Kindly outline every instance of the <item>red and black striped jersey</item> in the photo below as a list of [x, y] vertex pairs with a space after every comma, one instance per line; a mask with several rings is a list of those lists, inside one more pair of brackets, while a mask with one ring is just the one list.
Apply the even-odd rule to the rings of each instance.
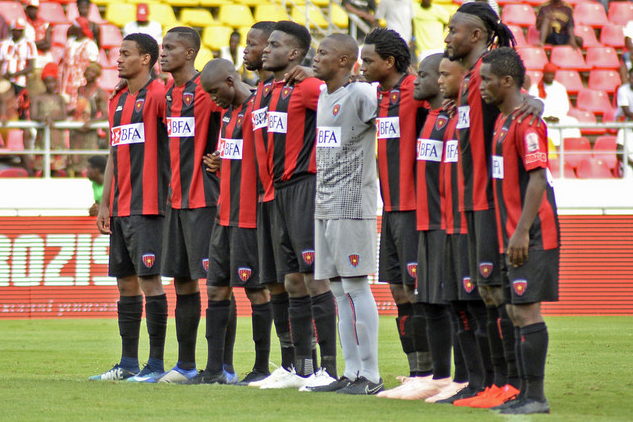
[[202, 159], [205, 154], [214, 152], [217, 148], [217, 143], [222, 109], [216, 105], [200, 85], [200, 73], [181, 86], [175, 86], [173, 81], [169, 84], [166, 96], [166, 121], [169, 140], [170, 162], [170, 169], [171, 173], [169, 202], [174, 209], [189, 209], [213, 206], [217, 205], [217, 201], [219, 190], [219, 181], [217, 175], [205, 171]]
[[322, 83], [318, 78], [308, 78], [292, 86], [284, 85], [284, 81], [275, 81], [268, 111], [268, 162], [272, 169], [273, 183], [277, 185], [297, 176], [316, 173], [315, 145], [316, 141], [316, 110]]
[[268, 106], [270, 102], [274, 80], [273, 75], [267, 79], [258, 83], [257, 90], [253, 101], [252, 122], [254, 137], [256, 156], [256, 163], [258, 171], [258, 193], [260, 202], [267, 202], [274, 199], [274, 188], [272, 178], [272, 169], [269, 168], [267, 156], [268, 152], [268, 140], [267, 129], [268, 121], [267, 116], [268, 110]]
[[537, 215], [529, 230], [529, 248], [544, 250], [553, 249], [559, 247], [559, 225], [551, 175], [548, 169], [548, 146], [546, 125], [542, 120], [537, 127], [538, 121], [531, 125], [528, 118], [519, 124], [511, 115], [506, 117], [500, 115], [495, 125], [492, 164], [492, 172], [500, 252], [504, 253], [507, 249], [509, 240], [515, 231], [523, 210], [524, 202], [531, 171], [538, 169], [545, 169], [547, 176], [547, 183]]
[[441, 168], [441, 178], [440, 193], [442, 204], [442, 212], [443, 220], [442, 225], [448, 234], [467, 234], [467, 228], [465, 215], [460, 209], [463, 205], [463, 178], [459, 161], [459, 149], [456, 130], [457, 115], [449, 120], [445, 133], [444, 142], [444, 153]]
[[441, 175], [440, 171], [444, 146], [444, 136], [450, 117], [441, 109], [430, 110], [417, 141], [417, 157], [416, 180], [417, 203], [416, 214], [418, 231], [425, 231], [442, 229], [442, 216], [440, 194]]
[[380, 86], [377, 91], [378, 99], [378, 108], [376, 122], [377, 131], [378, 165], [381, 192], [384, 211], [410, 211], [416, 209], [415, 179], [416, 155], [416, 147], [417, 137], [424, 123], [428, 110], [426, 102], [414, 100], [413, 95], [415, 75], [404, 75], [400, 81], [390, 90], [383, 90]]
[[112, 216], [149, 215], [164, 214], [168, 183], [168, 164], [167, 131], [163, 119], [165, 115], [165, 99], [166, 87], [156, 79], [152, 79], [134, 95], [130, 93], [127, 87], [118, 92], [109, 104], [110, 143], [113, 168], [113, 175], [110, 207]]
[[255, 154], [251, 116], [253, 95], [239, 107], [231, 107], [223, 114], [220, 132], [219, 148], [221, 160], [220, 175], [220, 194], [218, 204], [218, 213], [219, 223], [224, 226], [236, 226], [242, 228], [256, 228], [257, 188], [257, 171], [255, 165]]
[[457, 126], [460, 144], [459, 158], [461, 162], [464, 179], [464, 205], [462, 210], [471, 211], [487, 210], [493, 208], [493, 197], [490, 166], [491, 145], [494, 123], [500, 111], [496, 106], [487, 104], [482, 100], [479, 88], [481, 83], [480, 71], [481, 63], [481, 57], [475, 65], [465, 76], [462, 82], [458, 100], [458, 119]]

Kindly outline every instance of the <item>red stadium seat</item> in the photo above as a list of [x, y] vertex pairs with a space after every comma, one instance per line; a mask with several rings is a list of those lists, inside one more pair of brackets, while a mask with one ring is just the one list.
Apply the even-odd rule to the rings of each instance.
[[[548, 161], [548, 166], [553, 177], [557, 178], [560, 177], [560, 158], [555, 158], [557, 159], [552, 159]], [[565, 163], [564, 168], [564, 177], [573, 179], [577, 178], [573, 167], [567, 163]]]
[[578, 178], [612, 178], [614, 177], [612, 173], [608, 167], [602, 159], [594, 158], [586, 158], [581, 161], [576, 171]]
[[609, 4], [609, 8], [608, 19], [611, 23], [621, 25], [626, 25], [629, 21], [633, 20], [633, 4], [629, 1], [625, 1], [621, 2], [611, 1]]
[[65, 24], [69, 23], [69, 22], [60, 3], [52, 2], [41, 2], [40, 5], [38, 15], [48, 22], [52, 24]]
[[536, 16], [533, 8], [526, 4], [509, 4], [503, 7], [502, 14], [502, 19], [504, 23], [517, 25], [521, 27], [527, 27], [534, 26], [536, 22]]
[[548, 1], [549, 0], [524, 0], [520, 3], [525, 3], [531, 5], [529, 6], [537, 7]]
[[624, 43], [623, 26], [614, 24], [608, 24], [603, 26], [601, 32], [600, 40], [602, 44], [615, 48], [624, 48], [625, 44]]
[[108, 68], [104, 68], [101, 75], [97, 81], [99, 87], [107, 91], [112, 91], [116, 85], [119, 81], [118, 73], [117, 69]]
[[540, 42], [540, 33], [538, 29], [534, 26], [530, 26], [528, 29], [526, 39], [529, 45], [538, 46]]
[[583, 159], [591, 157], [591, 148], [589, 140], [585, 137], [581, 137], [577, 138], [563, 138], [563, 146], [562, 155], [565, 163], [567, 163], [575, 169], [577, 168]]
[[594, 158], [601, 159], [612, 172], [617, 168], [619, 164], [617, 158], [616, 152], [617, 152], [616, 136], [611, 136], [607, 135], [598, 137], [595, 142], [593, 148], [593, 154], [592, 154]]
[[569, 94], [577, 94], [580, 90], [584, 88], [581, 78], [578, 72], [574, 70], [563, 70], [557, 70], [555, 76], [555, 80], [559, 82], [564, 85], [567, 90]]
[[[584, 110], [581, 110], [577, 108], [571, 108], [568, 115], [577, 119], [580, 123], [593, 124], [597, 123], [597, 119], [593, 112]], [[581, 128], [581, 135], [603, 135], [607, 133], [606, 129], [594, 128]]]
[[18, 129], [13, 129], [8, 131], [8, 133], [6, 136], [6, 148], [10, 150], [17, 151], [24, 150], [23, 131]]
[[539, 70], [526, 70], [526, 75], [530, 76], [530, 81], [532, 85], [538, 84], [542, 78], [543, 74], [543, 72]]
[[618, 58], [617, 54], [614, 48], [610, 47], [592, 47], [587, 49], [587, 53], [586, 60], [587, 66], [592, 68], [607, 69], [612, 69], [617, 70], [620, 66], [620, 62]]
[[[606, 123], [619, 121], [623, 121], [625, 120], [624, 116], [619, 116], [616, 120], [616, 114], [618, 109], [615, 107], [605, 111], [605, 112], [602, 119], [602, 122]], [[606, 132], [613, 135], [613, 134], [617, 134], [617, 129], [613, 128], [609, 128]]]
[[[101, 17], [98, 7], [96, 3], [91, 3], [90, 8], [88, 14], [88, 20], [99, 24], [107, 22]], [[66, 14], [69, 21], [72, 21], [78, 17], [79, 15], [77, 8], [76, 2], [70, 2], [67, 6]]]
[[596, 2], [588, 2], [575, 5], [573, 16], [575, 25], [587, 25], [598, 29], [608, 23], [607, 15], [603, 6]]
[[613, 95], [617, 89], [621, 84], [619, 72], [613, 70], [603, 69], [595, 69], [590, 71], [589, 76], [588, 84], [588, 88], [596, 90], [601, 90]]
[[508, 27], [514, 36], [516, 41], [516, 47], [518, 48], [525, 47], [529, 46], [525, 38], [522, 28], [518, 26], [514, 25], [508, 25]]
[[20, 18], [27, 20], [22, 6], [20, 2], [14, 1], [0, 1], [0, 10], [6, 21], [8, 25], [14, 20]]
[[605, 111], [612, 108], [608, 95], [605, 91], [596, 90], [585, 88], [579, 91], [577, 98], [577, 108], [583, 110], [590, 111], [598, 115], [603, 115]]
[[599, 46], [603, 46], [597, 39], [593, 28], [583, 25], [576, 25], [574, 28], [575, 35], [580, 37], [584, 40], [582, 45], [584, 49], [590, 47]]
[[101, 33], [100, 38], [101, 38], [100, 43], [101, 47], [106, 49], [116, 47], [120, 47], [123, 40], [121, 32], [117, 26], [110, 24], [100, 24]]
[[23, 168], [6, 168], [8, 169], [0, 170], [0, 177], [5, 177], [3, 178], [12, 177], [27, 177], [29, 176], [27, 171]]
[[574, 50], [570, 45], [561, 45], [559, 46], [553, 46], [551, 54], [550, 61], [561, 69], [567, 69], [581, 71], [587, 71], [591, 68], [586, 63], [580, 51]]
[[72, 25], [68, 24], [57, 24], [52, 27], [51, 38], [52, 45], [55, 45], [63, 47], [67, 44], [67, 34], [68, 28]]
[[547, 56], [544, 49], [541, 47], [526, 47], [517, 49], [517, 51], [523, 60], [526, 69], [535, 70], [542, 70], [543, 68], [548, 62]]

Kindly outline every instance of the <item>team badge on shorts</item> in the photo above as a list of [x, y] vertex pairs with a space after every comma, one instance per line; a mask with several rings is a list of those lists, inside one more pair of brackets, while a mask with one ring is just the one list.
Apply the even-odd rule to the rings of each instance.
[[417, 263], [408, 263], [406, 268], [409, 275], [413, 278], [417, 278]]
[[392, 104], [393, 105], [398, 103], [400, 98], [400, 92], [399, 90], [395, 90], [391, 92], [390, 97], [390, 104]]
[[205, 271], [208, 271], [209, 265], [209, 260], [208, 258], [204, 258], [203, 260], [202, 258], [202, 265]]
[[435, 125], [435, 130], [439, 131], [440, 130], [445, 126], [448, 120], [446, 116], [438, 116]]
[[156, 258], [154, 253], [147, 253], [142, 255], [142, 261], [144, 265], [148, 268], [152, 268], [155, 262], [155, 260]]
[[248, 281], [250, 279], [252, 272], [251, 268], [245, 267], [239, 267], [238, 270], [238, 275], [240, 279], [244, 282]]
[[340, 104], [335, 104], [332, 111], [334, 117], [336, 117], [338, 114], [340, 110]]
[[464, 277], [462, 281], [463, 286], [464, 290], [468, 293], [471, 293], [474, 289], [475, 286], [470, 277]]
[[192, 103], [194, 98], [194, 94], [192, 93], [184, 93], [183, 96], [183, 101], [188, 107]]
[[141, 112], [141, 111], [143, 108], [144, 103], [145, 99], [139, 99], [135, 102], [135, 106], [134, 108], [136, 112]]
[[350, 264], [355, 268], [359, 265], [360, 259], [360, 255], [358, 254], [352, 254], [348, 256], [348, 257]]
[[514, 291], [517, 296], [522, 296], [525, 292], [527, 288], [527, 280], [523, 279], [517, 279], [519, 280], [515, 280], [512, 282], [512, 286]]
[[306, 251], [302, 251], [302, 257], [304, 261], [307, 265], [312, 265], [314, 262], [314, 254], [315, 254], [314, 250], [304, 250]]
[[479, 265], [479, 270], [480, 274], [483, 278], [487, 278], [492, 274], [493, 270], [493, 263], [489, 262], [481, 262]]
[[282, 91], [282, 99], [286, 99], [291, 93], [293, 91], [293, 87], [284, 87]]

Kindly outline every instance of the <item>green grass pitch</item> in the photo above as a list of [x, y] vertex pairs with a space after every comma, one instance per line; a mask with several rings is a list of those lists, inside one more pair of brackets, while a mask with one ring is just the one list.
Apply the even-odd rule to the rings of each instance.
[[[550, 345], [546, 371], [546, 391], [552, 410], [552, 414], [526, 417], [501, 417], [486, 410], [462, 408], [418, 402], [298, 392], [289, 390], [275, 391], [233, 386], [140, 385], [122, 382], [89, 382], [87, 377], [110, 368], [119, 359], [120, 345], [116, 320], [0, 320], [0, 421], [58, 420], [63, 421], [169, 421], [173, 420], [202, 421], [404, 421], [633, 421], [633, 317], [548, 317]], [[406, 374], [406, 361], [400, 347], [392, 317], [381, 317], [380, 348], [381, 373], [388, 387], [396, 386], [395, 376]], [[250, 318], [239, 318], [235, 357], [236, 368], [240, 377], [249, 371], [253, 360]], [[169, 320], [166, 352], [166, 367], [174, 366], [177, 352], [174, 321]], [[200, 326], [198, 344], [198, 363], [202, 368], [206, 361], [204, 318]], [[278, 343], [273, 330], [271, 361], [279, 363]], [[141, 360], [147, 356], [147, 336], [143, 330], [141, 340]], [[339, 354], [339, 367], [344, 366]]]

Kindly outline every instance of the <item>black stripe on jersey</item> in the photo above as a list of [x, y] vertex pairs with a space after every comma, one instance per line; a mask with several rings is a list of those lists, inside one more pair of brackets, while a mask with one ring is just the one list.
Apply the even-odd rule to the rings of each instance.
[[[218, 148], [218, 140], [220, 132], [222, 114], [221, 110], [216, 112], [212, 112], [209, 119], [208, 141], [205, 148], [205, 155], [215, 152]], [[205, 170], [203, 165], [203, 179], [205, 198], [206, 202], [216, 204], [219, 196], [219, 177], [214, 173], [210, 173]]]
[[301, 175], [309, 172], [309, 167], [311, 162], [310, 157], [314, 152], [316, 137], [316, 110], [306, 109], [305, 111], [304, 132], [303, 143], [296, 162], [297, 166], [294, 171], [294, 175]]
[[[130, 210], [143, 210], [143, 171], [131, 171], [130, 180], [132, 188], [130, 206]], [[145, 143], [140, 144], [130, 144], [130, 169], [144, 169], [145, 155]], [[138, 93], [134, 105], [134, 109], [132, 114], [131, 123], [143, 123], [143, 113], [146, 105], [145, 103], [147, 92], [147, 84]], [[143, 105], [138, 111], [135, 105], [141, 100], [143, 100]], [[133, 189], [136, 187], [140, 188], [138, 192]], [[160, 128], [157, 127], [157, 134], [160, 133]], [[160, 144], [156, 147], [160, 149]], [[132, 152], [136, 150], [141, 152]], [[159, 198], [159, 200], [166, 198]], [[160, 197], [160, 188], [159, 195]]]
[[[116, 111], [113, 117], [113, 128], [121, 125], [122, 116], [125, 104], [129, 93], [125, 92], [120, 96], [117, 104]], [[113, 181], [114, 189], [112, 201], [112, 206], [111, 215], [118, 215], [119, 182], [118, 177], [118, 172], [114, 170], [114, 177]], [[113, 169], [118, 168], [118, 154], [114, 153], [110, 155], [112, 155], [113, 165]], [[112, 142], [111, 139], [111, 133], [110, 136], [110, 142]]]

